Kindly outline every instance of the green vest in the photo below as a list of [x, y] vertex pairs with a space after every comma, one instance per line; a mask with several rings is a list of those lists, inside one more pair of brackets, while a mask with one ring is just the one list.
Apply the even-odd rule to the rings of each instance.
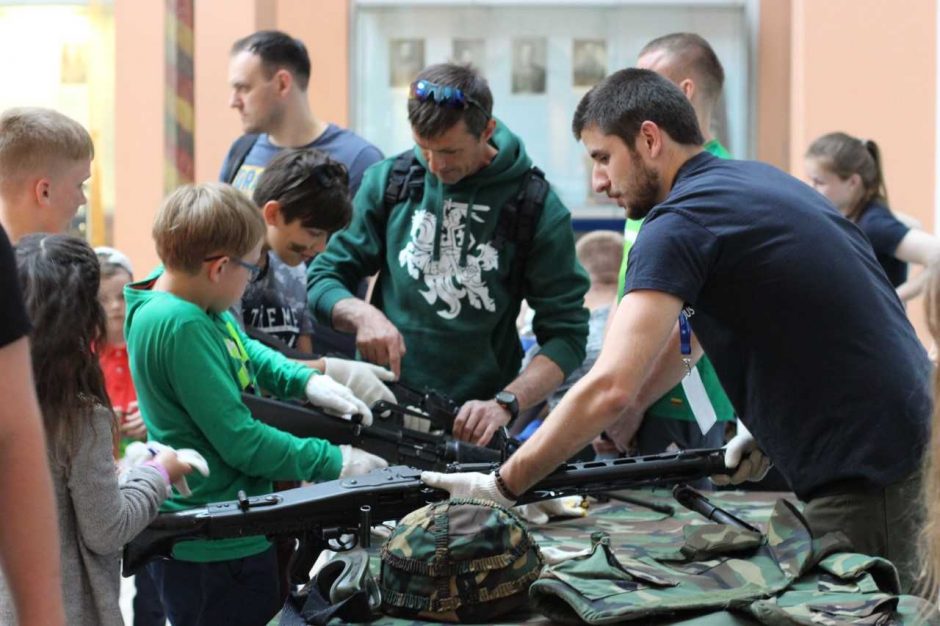
[[[706, 393], [714, 408], [718, 421], [734, 421], [735, 417], [734, 410], [718, 379], [716, 372], [707, 357], [703, 356], [696, 365]], [[687, 421], [695, 421], [685, 393], [680, 383], [648, 408], [647, 417], [673, 419]], [[622, 299], [628, 260], [628, 254], [644, 221], [627, 219], [624, 231], [624, 252], [619, 275], [618, 298]], [[730, 158], [730, 154], [717, 139], [713, 139], [703, 146], [706, 151], [720, 158]]]
[[630, 620], [640, 624], [667, 617], [698, 616], [697, 624], [729, 624], [728, 611], [769, 624], [937, 624], [937, 610], [920, 598], [899, 595], [899, 580], [894, 566], [885, 559], [843, 551], [850, 546], [841, 532], [814, 538], [804, 520], [791, 503], [779, 499], [770, 518], [766, 534], [719, 524], [687, 524], [680, 535], [668, 534], [679, 542], [666, 545], [661, 537], [633, 536], [627, 555], [615, 556], [605, 531], [593, 533], [591, 553], [571, 558], [546, 568], [529, 589], [530, 605], [554, 622], [569, 623], [580, 621], [594, 625], [621, 623]]

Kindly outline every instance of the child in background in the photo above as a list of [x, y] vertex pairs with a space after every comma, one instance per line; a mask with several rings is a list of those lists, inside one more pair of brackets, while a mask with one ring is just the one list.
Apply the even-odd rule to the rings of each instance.
[[[619, 269], [623, 253], [624, 237], [617, 231], [597, 230], [585, 234], [578, 239], [575, 247], [578, 260], [588, 273], [591, 283], [584, 297], [585, 306], [590, 311], [589, 328], [585, 359], [580, 366], [571, 372], [562, 384], [545, 402], [546, 406], [537, 415], [520, 416], [520, 422], [525, 418], [532, 419], [526, 424], [520, 423], [515, 426], [522, 431], [516, 436], [521, 440], [528, 439], [542, 422], [545, 415], [556, 407], [566, 392], [590, 370], [599, 355], [609, 314], [616, 294]], [[528, 349], [523, 366], [537, 353], [539, 348], [536, 343]]]
[[124, 335], [125, 305], [123, 287], [133, 280], [131, 263], [124, 254], [110, 247], [101, 246], [94, 249], [100, 263], [101, 279], [98, 297], [106, 316], [106, 335], [103, 343], [96, 347], [105, 382], [106, 390], [114, 411], [119, 420], [121, 437], [118, 456], [122, 456], [125, 446], [133, 440], [145, 441], [147, 437], [146, 427], [137, 407], [137, 398], [130, 372]]
[[940, 253], [940, 239], [923, 231], [911, 228], [896, 217], [888, 207], [887, 194], [882, 168], [880, 149], [874, 141], [859, 139], [841, 132], [833, 132], [816, 139], [807, 150], [805, 157], [806, 176], [812, 186], [830, 200], [845, 217], [857, 224], [871, 242], [877, 258], [902, 301], [914, 298], [921, 292], [927, 277], [926, 271], [914, 279], [908, 279], [908, 263], [925, 266]]
[[[253, 419], [240, 394], [256, 392], [260, 387], [280, 398], [302, 398], [341, 415], [361, 414], [365, 425], [371, 424], [371, 410], [348, 389], [322, 373], [322, 359], [314, 370], [248, 338], [227, 310], [241, 298], [250, 278], [257, 273], [266, 228], [261, 214], [247, 197], [227, 184], [209, 183], [181, 187], [166, 197], [152, 229], [157, 250], [164, 267], [144, 280], [124, 288], [128, 308], [126, 330], [130, 363], [142, 411], [151, 437], [177, 448], [192, 448], [203, 454], [211, 471], [209, 478], [193, 477], [189, 497], [175, 496], [165, 502], [164, 510], [177, 511], [218, 501], [235, 500], [241, 490], [250, 497], [271, 492], [273, 480], [322, 481], [364, 473], [388, 465], [382, 459], [347, 445], [337, 447], [321, 439], [297, 438]], [[174, 548], [174, 560], [150, 562], [147, 567], [157, 587], [167, 616], [174, 626], [255, 626], [266, 623], [280, 608], [276, 560], [273, 547], [264, 536], [248, 536], [229, 540], [183, 542]]]
[[[33, 327], [31, 349], [36, 388], [44, 419], [50, 465], [55, 486], [61, 541], [62, 581], [68, 625], [106, 626], [123, 624], [119, 607], [120, 548], [153, 520], [170, 484], [190, 471], [189, 466], [179, 461], [172, 450], [164, 450], [144, 465], [129, 470], [119, 481], [112, 454], [113, 433], [117, 426], [107, 398], [102, 374], [93, 350], [105, 337], [105, 316], [97, 298], [100, 272], [98, 260], [90, 247], [78, 238], [62, 235], [33, 234], [21, 238], [16, 249], [17, 270], [26, 305]], [[0, 594], [0, 624], [14, 624], [13, 608], [5, 587]]]

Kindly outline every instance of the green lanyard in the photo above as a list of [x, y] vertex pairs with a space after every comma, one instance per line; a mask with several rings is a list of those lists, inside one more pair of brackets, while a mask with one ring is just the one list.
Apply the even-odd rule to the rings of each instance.
[[247, 389], [251, 386], [251, 391], [257, 395], [257, 386], [250, 363], [250, 359], [238, 333], [231, 321], [226, 320], [225, 325], [229, 335], [234, 342], [235, 352], [233, 355], [231, 346], [229, 346], [230, 355], [240, 361], [240, 366], [238, 372], [238, 382], [243, 390]]

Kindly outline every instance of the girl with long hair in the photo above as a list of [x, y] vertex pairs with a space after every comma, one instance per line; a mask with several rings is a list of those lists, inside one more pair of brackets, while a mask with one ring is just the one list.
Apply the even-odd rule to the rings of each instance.
[[[112, 453], [113, 435], [118, 426], [105, 389], [103, 376], [94, 349], [105, 337], [105, 316], [98, 299], [100, 274], [98, 257], [83, 240], [65, 235], [34, 234], [20, 239], [16, 249], [17, 272], [32, 325], [31, 345], [35, 382], [46, 431], [48, 457], [55, 487], [61, 543], [62, 580], [67, 622], [71, 625], [122, 625], [119, 603], [121, 547], [154, 519], [170, 485], [191, 470], [171, 449], [159, 452], [145, 465], [133, 468], [118, 478]], [[0, 584], [0, 623], [14, 623], [12, 605], [5, 587]]]
[[914, 279], [908, 280], [908, 264], [926, 265], [940, 253], [940, 239], [901, 221], [888, 207], [887, 192], [883, 174], [880, 149], [874, 141], [858, 139], [842, 132], [833, 132], [820, 137], [811, 144], [805, 155], [806, 175], [811, 185], [830, 200], [841, 213], [859, 226], [871, 242], [877, 258], [902, 301], [914, 298], [923, 290], [926, 272]]

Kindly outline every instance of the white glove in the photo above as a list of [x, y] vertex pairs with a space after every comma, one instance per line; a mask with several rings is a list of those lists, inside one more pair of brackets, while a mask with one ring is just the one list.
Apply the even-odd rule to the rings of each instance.
[[421, 479], [426, 485], [448, 491], [451, 498], [477, 498], [492, 501], [507, 508], [512, 507], [515, 502], [504, 497], [497, 487], [495, 473], [486, 474], [475, 472], [451, 473], [443, 473], [424, 471], [421, 475]]
[[371, 426], [373, 417], [371, 411], [368, 406], [356, 397], [350, 389], [325, 375], [313, 374], [306, 383], [305, 393], [309, 401], [316, 406], [323, 408], [327, 412], [340, 416], [348, 420], [354, 414], [361, 414], [363, 426]]
[[345, 444], [339, 446], [342, 457], [342, 466], [339, 478], [343, 478], [365, 474], [373, 470], [388, 467], [388, 463], [382, 458], [359, 449]]
[[585, 517], [589, 511], [581, 506], [582, 496], [568, 496], [514, 507], [514, 511], [528, 522], [541, 525], [547, 523], [551, 517]]
[[[414, 415], [404, 414], [403, 417], [403, 426], [408, 429], [426, 433], [430, 432], [432, 422], [428, 419]], [[408, 406], [407, 408], [417, 412], [421, 412], [420, 407]]]
[[381, 400], [392, 403], [397, 405], [397, 400], [390, 390], [384, 385], [383, 381], [389, 382], [395, 380], [395, 374], [387, 369], [366, 362], [330, 357], [323, 358], [325, 365], [325, 373], [336, 381], [349, 387], [351, 391], [369, 407]]
[[731, 475], [717, 475], [710, 477], [712, 482], [717, 485], [738, 484], [747, 481], [758, 481], [764, 478], [772, 465], [770, 460], [759, 447], [753, 436], [739, 419], [737, 426], [738, 432], [728, 443], [725, 449], [725, 467], [730, 468], [737, 468]]
[[[137, 441], [129, 444], [125, 450], [125, 455], [121, 461], [122, 469], [126, 470], [143, 464], [151, 459], [156, 455], [151, 451], [174, 450], [170, 447], [155, 441], [141, 442]], [[176, 449], [177, 460], [187, 464], [205, 477], [210, 475], [208, 463], [202, 455], [193, 449]], [[184, 475], [172, 485], [181, 495], [186, 496], [192, 495]]]

